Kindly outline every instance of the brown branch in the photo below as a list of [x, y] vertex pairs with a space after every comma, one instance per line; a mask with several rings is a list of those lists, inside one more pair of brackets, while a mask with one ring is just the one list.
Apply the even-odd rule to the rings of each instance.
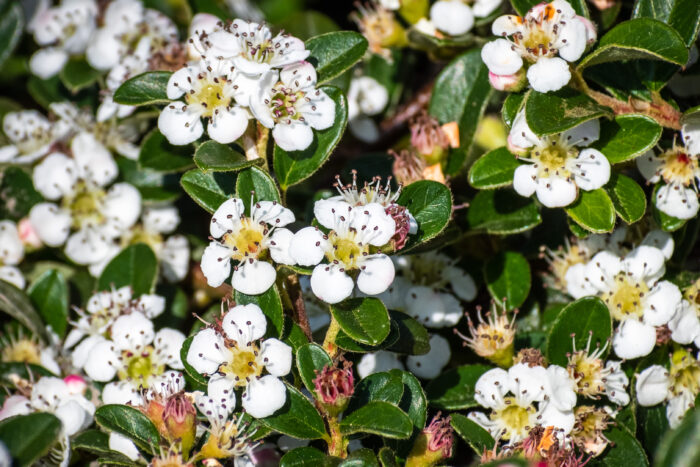
[[291, 274], [286, 277], [285, 282], [288, 295], [292, 304], [293, 315], [293, 319], [300, 327], [310, 342], [313, 342], [312, 334], [305, 308], [304, 300], [297, 274]]

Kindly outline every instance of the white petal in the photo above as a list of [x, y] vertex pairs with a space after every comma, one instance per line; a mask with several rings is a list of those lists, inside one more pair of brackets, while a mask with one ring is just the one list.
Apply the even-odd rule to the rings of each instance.
[[430, 19], [436, 28], [453, 36], [458, 36], [470, 31], [474, 23], [474, 15], [470, 7], [458, 0], [440, 0], [433, 4], [430, 10]]
[[[26, 396], [16, 395], [11, 395], [6, 398], [0, 411], [0, 420], [1, 420], [18, 415], [27, 415], [33, 411], [29, 401]], [[11, 462], [6, 465], [11, 465]]]
[[6, 220], [4, 221], [0, 221], [0, 245], [3, 245], [0, 249], [0, 259], [3, 265], [15, 265], [19, 263], [24, 256], [24, 247], [18, 233], [17, 226], [14, 222]]
[[69, 57], [65, 50], [57, 47], [49, 47], [40, 49], [34, 53], [30, 59], [29, 66], [32, 73], [42, 79], [48, 79], [58, 74], [65, 65]]
[[85, 228], [73, 234], [67, 239], [64, 252], [70, 260], [78, 264], [84, 265], [88, 265], [102, 260], [106, 255], [110, 253], [112, 244], [111, 239], [106, 237], [101, 231], [91, 228]]
[[474, 390], [474, 398], [482, 407], [494, 409], [500, 408], [503, 404], [503, 398], [511, 389], [512, 382], [508, 372], [500, 368], [494, 368], [481, 375], [477, 381]]
[[427, 286], [414, 286], [408, 290], [406, 298], [406, 312], [424, 325], [431, 328], [440, 328], [453, 326], [458, 322], [462, 315], [463, 311], [458, 300], [450, 294], [444, 293], [440, 293]]
[[585, 50], [587, 43], [587, 30], [584, 23], [576, 18], [566, 21], [566, 24], [560, 25], [559, 34], [557, 42], [559, 56], [569, 62], [573, 62], [579, 59]]
[[523, 60], [519, 53], [513, 50], [510, 42], [504, 39], [496, 39], [495, 41], [489, 42], [484, 45], [481, 52], [481, 58], [491, 72], [498, 75], [511, 75], [516, 73], [523, 65]]
[[550, 403], [554, 404], [557, 409], [561, 411], [568, 411], [573, 409], [576, 404], [575, 382], [570, 378], [567, 370], [561, 366], [555, 365], [550, 365], [547, 369], [548, 384], [547, 391], [550, 397]]
[[499, 7], [503, 0], [476, 0], [472, 6], [472, 10], [475, 17], [483, 18], [488, 16]]
[[231, 412], [235, 408], [236, 402], [236, 397], [233, 380], [225, 376], [215, 375], [210, 378], [207, 387], [207, 395], [216, 402], [219, 406], [223, 406], [226, 411]]
[[127, 381], [120, 381], [106, 384], [101, 394], [103, 404], [120, 404], [124, 405], [128, 404], [138, 406], [143, 402], [143, 400], [138, 390], [134, 386], [133, 384]]
[[553, 388], [549, 380], [549, 376], [546, 370], [540, 366], [531, 367], [527, 364], [520, 363], [509, 368], [508, 373], [512, 385], [511, 390], [521, 405], [528, 405], [534, 401], [542, 401]]
[[208, 286], [216, 287], [220, 286], [231, 274], [231, 268], [230, 253], [229, 249], [216, 242], [212, 241], [205, 249], [202, 256], [201, 265], [202, 272], [207, 279]]
[[575, 183], [558, 176], [551, 176], [547, 178], [539, 178], [536, 191], [538, 200], [544, 205], [551, 208], [566, 207], [575, 201], [577, 194], [577, 188]]
[[671, 259], [674, 249], [674, 243], [673, 236], [668, 232], [656, 229], [651, 231], [646, 235], [641, 243], [643, 245], [651, 246], [659, 249], [667, 260]]
[[396, 230], [396, 223], [391, 215], [387, 214], [385, 208], [379, 203], [374, 202], [361, 206], [357, 206], [352, 209], [350, 226], [364, 233], [362, 241], [371, 245], [380, 247], [388, 243], [395, 234]]
[[287, 392], [284, 383], [279, 379], [272, 375], [266, 375], [259, 379], [253, 379], [246, 389], [242, 397], [242, 406], [248, 414], [255, 418], [263, 418], [271, 415], [284, 406], [287, 398]]
[[538, 186], [537, 180], [533, 178], [537, 175], [537, 171], [532, 164], [523, 164], [516, 168], [515, 173], [514, 171], [513, 186], [514, 190], [520, 195], [526, 197], [530, 197], [536, 190]]
[[477, 294], [477, 288], [473, 279], [470, 275], [460, 268], [455, 266], [449, 266], [443, 271], [443, 276], [449, 281], [453, 291], [461, 299], [467, 301], [473, 301]]
[[238, 224], [240, 217], [244, 215], [245, 211], [245, 207], [243, 201], [237, 198], [230, 198], [220, 205], [214, 213], [210, 225], [210, 233], [215, 238], [219, 238], [230, 230], [234, 230], [234, 227]]
[[12, 266], [0, 266], [0, 280], [7, 282], [11, 284], [20, 289], [25, 289], [26, 281], [20, 270], [16, 267]]
[[610, 287], [608, 284], [623, 268], [622, 260], [616, 255], [606, 250], [596, 254], [586, 266], [585, 277], [592, 286], [601, 291], [608, 291]]
[[608, 361], [604, 367], [611, 372], [609, 373], [605, 380], [605, 392], [611, 402], [621, 406], [625, 406], [630, 402], [630, 397], [626, 390], [629, 383], [629, 380], [621, 366], [621, 362], [617, 361]]
[[571, 78], [571, 74], [567, 62], [562, 59], [557, 57], [549, 58], [541, 58], [527, 70], [527, 77], [531, 87], [538, 92], [545, 93], [558, 90], [565, 86]]
[[142, 221], [145, 229], [153, 232], [164, 233], [171, 233], [176, 229], [180, 222], [180, 218], [178, 210], [175, 206], [159, 206], [157, 207], [148, 207], [143, 210]]
[[616, 331], [613, 338], [613, 348], [617, 356], [624, 359], [633, 359], [648, 355], [653, 349], [656, 343], [656, 331], [654, 327], [636, 320], [637, 319], [626, 319], [620, 325]]
[[262, 221], [275, 227], [283, 227], [295, 221], [295, 217], [293, 212], [276, 201], [268, 201], [262, 200], [255, 203], [252, 216], [256, 222]]
[[123, 454], [133, 461], [138, 460], [141, 456], [135, 444], [128, 438], [120, 434], [115, 432], [111, 432], [109, 436], [109, 449]]
[[198, 372], [204, 374], [211, 374], [217, 371], [220, 365], [226, 361], [228, 351], [226, 349], [224, 341], [221, 335], [211, 328], [207, 328], [198, 332], [193, 338], [186, 357], [186, 361], [190, 365]]
[[519, 16], [513, 15], [502, 15], [495, 19], [492, 24], [492, 33], [497, 36], [509, 36], [514, 34], [517, 32], [522, 31], [522, 21]]
[[665, 273], [665, 258], [662, 252], [657, 248], [645, 245], [641, 245], [630, 252], [623, 260], [623, 269], [634, 278], [647, 281], [647, 283], [652, 283], [659, 278]]
[[663, 159], [657, 157], [652, 149], [640, 156], [635, 160], [638, 169], [645, 179], [652, 183], [656, 183], [661, 179], [660, 170], [664, 164], [663, 163]]
[[123, 315], [116, 319], [111, 328], [111, 336], [112, 340], [117, 347], [121, 349], [135, 351], [140, 351], [152, 343], [155, 335], [153, 322], [140, 312], [133, 312], [127, 315]]
[[279, 340], [274, 338], [270, 338], [265, 340], [261, 345], [260, 358], [264, 363], [265, 367], [269, 373], [275, 376], [284, 376], [288, 374], [291, 369], [292, 359], [292, 350], [290, 346]]
[[276, 270], [269, 262], [252, 259], [242, 261], [234, 270], [231, 282], [233, 288], [238, 291], [248, 295], [258, 295], [264, 293], [274, 284], [276, 277]]
[[189, 67], [184, 67], [174, 72], [170, 77], [168, 81], [166, 90], [168, 99], [174, 100], [178, 99], [191, 90], [192, 86], [191, 82], [196, 78], [196, 72]]
[[46, 199], [53, 200], [57, 200], [72, 192], [73, 187], [78, 179], [78, 169], [74, 160], [63, 154], [59, 153], [51, 154], [35, 167], [32, 175], [34, 186]]
[[339, 268], [324, 264], [319, 264], [314, 269], [311, 276], [311, 287], [314, 294], [320, 299], [327, 303], [332, 304], [339, 303], [350, 296], [354, 287], [354, 281], [345, 272], [341, 272]]
[[658, 326], [665, 325], [673, 316], [680, 305], [682, 297], [679, 288], [674, 284], [668, 281], [659, 281], [644, 298], [644, 322], [653, 326]]
[[581, 165], [581, 169], [575, 172], [574, 178], [577, 186], [581, 189], [588, 191], [600, 188], [609, 181], [611, 168], [608, 160], [601, 152], [594, 149], [587, 148], [580, 152], [579, 156], [575, 160]]
[[687, 345], [691, 343], [700, 336], [700, 321], [693, 305], [687, 301], [683, 300], [672, 319], [668, 323], [668, 328], [672, 331], [671, 336], [672, 340], [680, 344]]
[[[97, 344], [107, 340], [101, 335], [91, 335], [79, 343], [71, 353], [71, 360], [74, 367], [82, 369], [87, 361], [92, 352], [93, 347]], [[66, 348], [70, 348], [68, 337], [64, 346]], [[80, 333], [79, 337], [82, 338], [85, 334]], [[74, 333], [73, 338], [77, 337]]]
[[394, 264], [388, 256], [383, 254], [375, 254], [364, 258], [361, 265], [361, 271], [357, 279], [357, 286], [360, 291], [368, 295], [376, 295], [385, 291], [391, 284], [394, 278], [395, 273]]
[[688, 391], [683, 391], [669, 399], [666, 409], [666, 414], [670, 428], [674, 429], [679, 426], [687, 411], [693, 407], [695, 401], [692, 393]]
[[552, 426], [559, 430], [562, 434], [566, 434], [570, 433], [575, 423], [575, 416], [572, 410], [562, 411], [556, 408], [554, 404], [548, 404], [538, 415], [540, 417], [538, 421], [543, 426]]
[[403, 366], [396, 354], [388, 351], [381, 350], [376, 352], [364, 354], [356, 367], [358, 374], [361, 378], [364, 378], [371, 374], [381, 372], [389, 371], [393, 369], [398, 369], [403, 370]]
[[81, 177], [94, 183], [98, 186], [105, 186], [116, 178], [119, 172], [118, 168], [110, 152], [97, 140], [92, 133], [82, 132], [73, 138], [71, 145], [72, 152]]
[[199, 139], [203, 135], [204, 128], [199, 115], [182, 109], [186, 106], [181, 102], [172, 102], [163, 109], [158, 119], [158, 128], [171, 144], [176, 145], [185, 145], [193, 142]]
[[120, 356], [115, 352], [113, 343], [111, 341], [103, 340], [93, 346], [87, 359], [84, 366], [84, 370], [88, 377], [95, 381], [104, 382], [111, 381], [116, 375]]
[[90, 66], [98, 70], [105, 71], [109, 70], [118, 65], [119, 60], [124, 48], [115, 35], [111, 30], [105, 28], [97, 31], [92, 37], [91, 41], [86, 50], [86, 58]]
[[652, 365], [641, 372], [636, 378], [636, 382], [635, 386], [637, 399], [640, 405], [645, 406], [652, 406], [660, 403], [666, 399], [670, 385], [668, 372], [664, 367], [657, 365]]
[[417, 376], [424, 379], [433, 379], [439, 375], [444, 367], [449, 361], [451, 357], [451, 353], [449, 343], [445, 338], [437, 334], [433, 334], [430, 338], [430, 350], [427, 354], [416, 356], [412, 355], [407, 357], [406, 364], [408, 370]]
[[238, 305], [230, 309], [222, 319], [222, 328], [228, 338], [237, 341], [239, 344], [244, 346], [263, 337], [267, 329], [267, 322], [264, 314], [260, 307], [254, 304], [248, 304], [246, 305]]
[[141, 196], [139, 191], [133, 186], [127, 183], [117, 183], [112, 186], [107, 193], [103, 201], [101, 212], [111, 220], [116, 227], [121, 231], [125, 230], [134, 225], [141, 212]]
[[278, 146], [286, 151], [300, 151], [309, 147], [313, 140], [313, 132], [310, 126], [305, 124], [292, 121], [291, 123], [283, 122], [276, 124], [272, 132], [273, 138]]
[[341, 222], [340, 217], [343, 216], [347, 219], [349, 215], [352, 211], [352, 207], [346, 202], [338, 199], [340, 197], [331, 197], [333, 198], [317, 200], [314, 204], [314, 215], [318, 221], [322, 226], [332, 230]]
[[[695, 155], [700, 154], [700, 123], [697, 119], [689, 118], [683, 121], [681, 132], [684, 144], [691, 154]], [[693, 47], [691, 50], [691, 56], [693, 50], [696, 50], [695, 55], [697, 61], [697, 48]]]
[[175, 235], [168, 238], [165, 243], [162, 251], [160, 255], [161, 266], [163, 275], [169, 282], [178, 282], [185, 278], [188, 271], [190, 260], [190, 248], [186, 237], [182, 235]]
[[285, 228], [276, 228], [270, 238], [269, 247], [268, 247], [271, 257], [276, 263], [288, 265], [294, 265], [295, 261], [290, 252], [290, 248], [294, 234], [289, 230]]
[[296, 264], [303, 266], [312, 266], [316, 265], [323, 260], [325, 254], [323, 246], [325, 246], [326, 241], [323, 232], [315, 227], [305, 227], [297, 232], [291, 240], [289, 247], [289, 254]]
[[538, 144], [540, 144], [541, 140], [529, 127], [526, 120], [526, 116], [524, 110], [522, 110], [517, 113], [512, 125], [508, 138], [509, 146], [513, 145], [519, 148], [526, 149]]
[[592, 119], [565, 131], [562, 136], [569, 144], [573, 144], [582, 147], [588, 146], [599, 139], [600, 135], [600, 123], [598, 119]]
[[348, 117], [351, 121], [361, 113], [368, 116], [373, 116], [381, 113], [388, 103], [389, 99], [388, 90], [383, 85], [373, 78], [368, 76], [360, 76], [351, 80], [348, 92], [348, 102], [349, 108], [352, 101], [355, 105], [356, 111], [352, 114], [348, 108]]
[[180, 331], [170, 328], [163, 328], [156, 333], [153, 341], [155, 350], [160, 360], [171, 368], [182, 370], [184, 369], [180, 356], [180, 351], [185, 339], [185, 335]]
[[697, 215], [699, 207], [697, 193], [691, 188], [687, 188], [674, 184], [661, 186], [656, 193], [655, 202], [656, 207], [667, 215], [682, 219], [690, 219]]
[[248, 125], [248, 115], [245, 110], [238, 106], [234, 106], [228, 110], [220, 106], [219, 113], [215, 112], [211, 121], [207, 127], [207, 134], [214, 140], [223, 144], [228, 144], [237, 140], [245, 131]]

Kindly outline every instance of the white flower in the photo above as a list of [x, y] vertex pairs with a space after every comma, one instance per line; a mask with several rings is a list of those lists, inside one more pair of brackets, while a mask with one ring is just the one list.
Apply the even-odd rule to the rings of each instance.
[[388, 103], [389, 97], [387, 89], [375, 79], [368, 76], [361, 76], [351, 80], [347, 96], [348, 114], [349, 127], [355, 137], [364, 142], [370, 143], [375, 142], [379, 139], [379, 130], [377, 124], [369, 117], [380, 114], [384, 109]]
[[17, 225], [13, 222], [8, 220], [0, 221], [0, 280], [8, 282], [20, 289], [24, 288], [26, 282], [22, 273], [16, 266], [21, 262], [24, 256], [24, 246], [19, 236]]
[[613, 338], [613, 347], [617, 356], [626, 359], [636, 358], [649, 354], [656, 344], [656, 327], [668, 324], [681, 302], [681, 293], [677, 286], [667, 281], [659, 281], [665, 271], [665, 258], [662, 252], [654, 247], [644, 245], [636, 248], [623, 258], [608, 251], [601, 251], [586, 265], [585, 280], [596, 292], [606, 304], [613, 318], [621, 323], [617, 329]]
[[19, 362], [39, 365], [44, 368], [57, 375], [61, 373], [61, 369], [56, 361], [56, 348], [52, 343], [44, 344], [35, 336], [29, 337], [25, 335], [21, 327], [15, 332], [8, 332], [0, 336], [0, 361], [7, 362]]
[[279, 147], [287, 151], [304, 150], [313, 143], [313, 130], [323, 130], [332, 126], [335, 120], [335, 102], [322, 90], [316, 89], [317, 77], [314, 67], [309, 62], [302, 62], [297, 64], [285, 66], [281, 71], [271, 70], [260, 78], [256, 92], [250, 99], [250, 109], [260, 124], [272, 130], [272, 136]]
[[137, 461], [142, 457], [135, 444], [127, 437], [116, 432], [111, 432], [108, 441], [109, 449], [123, 454], [133, 461]]
[[513, 187], [518, 194], [528, 197], [535, 193], [539, 201], [544, 205], [551, 208], [568, 206], [576, 199], [579, 189], [587, 191], [598, 189], [607, 183], [610, 177], [610, 164], [604, 154], [597, 150], [590, 148], [580, 149], [598, 140], [600, 132], [599, 120], [591, 120], [559, 134], [537, 137], [528, 127], [525, 116], [525, 112], [521, 110], [516, 117], [509, 135], [509, 145], [511, 150], [527, 154], [527, 157], [518, 157], [528, 163], [520, 166], [514, 172]]
[[403, 370], [404, 366], [398, 358], [397, 354], [384, 350], [380, 350], [373, 353], [365, 353], [356, 366], [356, 369], [361, 379], [375, 373], [389, 371], [395, 369]]
[[62, 126], [51, 122], [36, 110], [22, 110], [15, 112], [8, 112], [3, 118], [3, 132], [10, 144], [0, 147], [0, 162], [22, 164], [31, 163], [48, 154], [53, 143], [65, 136]]
[[213, 238], [202, 257], [201, 267], [209, 285], [218, 288], [231, 274], [231, 261], [237, 261], [231, 280], [233, 288], [245, 294], [258, 295], [268, 290], [274, 283], [277, 272], [271, 263], [263, 259], [261, 255], [268, 253], [273, 262], [290, 265], [295, 263], [289, 254], [289, 247], [293, 234], [284, 227], [295, 220], [294, 213], [275, 201], [251, 201], [250, 216], [245, 216], [245, 207], [243, 201], [237, 198], [226, 200], [215, 212], [210, 223], [210, 232]]
[[33, 32], [36, 43], [42, 47], [32, 55], [29, 64], [31, 72], [44, 80], [57, 74], [63, 67], [71, 55], [79, 55], [85, 52], [95, 28], [96, 16], [98, 12], [97, 3], [93, 0], [63, 0], [61, 4], [40, 12], [34, 20], [34, 27]]
[[406, 358], [406, 366], [410, 372], [419, 377], [425, 379], [432, 379], [438, 376], [449, 361], [451, 357], [451, 352], [449, 342], [443, 337], [438, 334], [433, 334], [430, 338], [430, 348], [429, 352], [423, 355], [411, 355]]
[[171, 75], [167, 87], [167, 97], [172, 100], [184, 97], [185, 102], [177, 101], [171, 103], [162, 110], [158, 120], [158, 128], [171, 144], [182, 145], [192, 143], [202, 136], [204, 129], [201, 119], [208, 118], [207, 131], [210, 138], [222, 144], [228, 144], [239, 138], [248, 126], [249, 113], [242, 105], [246, 105], [249, 98], [248, 87], [240, 85], [244, 80], [234, 68], [230, 61], [214, 59], [209, 57], [182, 68]]
[[236, 405], [235, 393], [227, 394], [222, 397], [220, 391], [209, 394], [198, 394], [195, 399], [196, 406], [209, 422], [209, 435], [206, 445], [201, 449], [204, 451], [221, 453], [222, 457], [234, 458], [234, 466], [238, 467], [241, 458], [247, 455], [255, 445], [251, 443], [250, 436], [254, 430], [247, 430], [250, 425], [245, 422], [246, 418], [242, 416], [230, 417]]
[[[234, 306], [222, 317], [220, 329], [208, 328], [198, 332], [193, 339], [186, 358], [188, 363], [198, 372], [211, 376], [208, 383], [208, 396], [216, 401], [229, 400], [231, 407], [235, 406], [235, 389], [242, 388], [242, 405], [246, 412], [256, 418], [263, 418], [271, 415], [283, 406], [286, 400], [286, 387], [279, 377], [287, 375], [291, 369], [292, 357], [292, 349], [280, 340], [273, 338], [261, 340], [267, 329], [266, 317], [256, 304]], [[269, 374], [262, 376], [263, 370], [267, 370]]]
[[314, 213], [319, 224], [330, 230], [327, 235], [316, 227], [306, 227], [297, 232], [292, 239], [289, 251], [292, 258], [301, 266], [315, 266], [311, 278], [311, 287], [315, 295], [322, 300], [331, 304], [340, 302], [351, 295], [356, 281], [348, 274], [359, 270], [356, 279], [358, 290], [368, 295], [376, 295], [385, 291], [393, 281], [395, 272], [393, 263], [387, 255], [375, 251], [389, 242], [395, 233], [395, 221], [379, 203], [370, 203], [363, 206], [351, 206], [348, 202], [329, 199], [317, 201], [314, 206]]
[[531, 429], [537, 425], [552, 426], [566, 434], [573, 428], [575, 417], [573, 411], [576, 399], [572, 381], [564, 368], [552, 365], [546, 369], [540, 366], [529, 366], [525, 364], [516, 364], [507, 371], [499, 368], [489, 370], [480, 377], [475, 386], [475, 400], [483, 407], [492, 410], [489, 415], [482, 412], [470, 412], [468, 417], [484, 428], [496, 439], [507, 440], [509, 444], [514, 444], [526, 437]]
[[574, 62], [581, 57], [588, 43], [595, 41], [595, 30], [590, 21], [577, 15], [569, 3], [563, 0], [556, 0], [547, 4], [540, 4], [532, 8], [524, 18], [513, 15], [505, 15], [498, 18], [492, 24], [492, 34], [504, 37], [488, 43], [484, 46], [481, 53], [482, 59], [491, 72], [496, 75], [515, 75], [526, 63], [530, 63], [527, 75], [531, 87], [538, 92], [555, 91], [565, 86], [571, 78], [568, 62]]
[[432, 5], [430, 9], [430, 20], [437, 29], [453, 36], [457, 36], [465, 34], [473, 28], [474, 20], [474, 14], [471, 8], [466, 4], [460, 0], [439, 0]]

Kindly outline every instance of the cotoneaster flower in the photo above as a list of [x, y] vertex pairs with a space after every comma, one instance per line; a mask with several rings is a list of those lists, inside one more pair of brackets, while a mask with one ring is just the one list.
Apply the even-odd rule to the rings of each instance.
[[459, 36], [465, 34], [471, 30], [474, 24], [476, 18], [483, 18], [488, 16], [501, 4], [501, 0], [477, 0], [472, 3], [462, 0], [440, 0], [432, 4], [430, 11], [430, 20], [435, 28], [451, 36]]
[[251, 425], [245, 422], [244, 416], [232, 414], [236, 404], [235, 394], [225, 394], [224, 398], [218, 397], [222, 394], [216, 393], [212, 394], [201, 394], [196, 397], [196, 406], [210, 424], [206, 430], [208, 434], [208, 439], [200, 451], [200, 455], [206, 459], [238, 459], [247, 456], [259, 443], [253, 442], [251, 438], [254, 432], [249, 429]]
[[600, 127], [598, 120], [590, 120], [562, 133], [539, 137], [532, 132], [527, 124], [524, 111], [521, 110], [516, 116], [508, 138], [509, 149], [516, 154], [520, 154], [517, 159], [527, 162], [514, 170], [513, 187], [518, 194], [527, 197], [536, 194], [539, 201], [547, 207], [553, 208], [568, 206], [576, 200], [579, 190], [590, 191], [600, 188], [608, 182], [610, 177], [610, 164], [604, 154], [594, 148], [584, 148], [599, 139]]
[[57, 355], [56, 348], [50, 344], [44, 344], [37, 336], [26, 336], [22, 328], [18, 328], [15, 332], [10, 331], [0, 336], [0, 361], [5, 362], [17, 362], [38, 365], [57, 375], [61, 373], [61, 369], [56, 360]]
[[[293, 236], [292, 232], [283, 227], [295, 221], [294, 213], [275, 201], [253, 201], [253, 193], [250, 204], [250, 215], [245, 215], [246, 208], [242, 200], [235, 198], [225, 201], [215, 212], [211, 220], [210, 229], [212, 240], [202, 256], [201, 267], [209, 285], [217, 288], [230, 276], [233, 288], [245, 294], [256, 295], [266, 292], [274, 283], [276, 278], [276, 270], [269, 260], [280, 264], [293, 265], [295, 260], [289, 255], [289, 246]], [[231, 264], [233, 260], [234, 271], [231, 276]]]
[[594, 42], [596, 38], [595, 27], [587, 19], [577, 15], [569, 3], [563, 0], [556, 0], [548, 4], [542, 3], [529, 10], [525, 17], [506, 15], [497, 18], [492, 25], [492, 34], [503, 37], [485, 45], [481, 52], [482, 59], [495, 78], [512, 77], [518, 75], [523, 67], [527, 65], [527, 76], [530, 86], [536, 91], [544, 93], [558, 90], [565, 86], [571, 78], [569, 62], [576, 62], [582, 55], [588, 44]]
[[[187, 354], [186, 360], [196, 371], [209, 377], [207, 394], [218, 403], [225, 401], [232, 407], [236, 404], [235, 389], [242, 389], [242, 405], [245, 411], [255, 418], [263, 418], [271, 415], [283, 406], [287, 397], [286, 388], [280, 377], [287, 375], [291, 369], [292, 357], [292, 348], [276, 338], [262, 339], [267, 329], [267, 321], [261, 309], [255, 304], [233, 306], [222, 318], [220, 326], [206, 328], [195, 334]], [[269, 374], [263, 375], [264, 370]]]
[[8, 282], [22, 290], [27, 283], [22, 273], [17, 267], [24, 257], [24, 245], [20, 238], [17, 226], [14, 222], [8, 220], [0, 221], [0, 280]]
[[456, 328], [454, 332], [464, 340], [464, 344], [470, 348], [480, 357], [485, 358], [502, 367], [507, 368], [513, 364], [514, 350], [514, 343], [517, 327], [515, 321], [517, 313], [513, 313], [512, 318], [508, 317], [504, 304], [497, 302], [493, 302], [491, 309], [482, 315], [482, 310], [480, 306], [476, 306], [478, 321], [478, 326], [475, 327], [471, 317], [467, 314], [470, 336], [462, 335]]
[[59, 141], [66, 136], [67, 128], [59, 123], [52, 122], [36, 110], [23, 110], [15, 112], [8, 112], [3, 119], [3, 132], [10, 144], [0, 147], [0, 162], [7, 163], [25, 164], [34, 162], [49, 153], [53, 144]]
[[292, 239], [289, 250], [290, 255], [300, 266], [315, 266], [311, 276], [311, 287], [314, 294], [327, 303], [337, 303], [349, 297], [352, 293], [356, 283], [360, 292], [369, 295], [376, 295], [385, 291], [393, 281], [395, 273], [394, 265], [390, 257], [380, 252], [380, 248], [387, 245], [395, 233], [396, 223], [382, 205], [373, 202], [362, 206], [353, 206], [344, 201], [330, 199], [317, 201], [314, 206], [314, 214], [319, 224], [330, 231], [326, 234], [317, 227], [306, 227], [297, 232]]
[[308, 61], [286, 66], [280, 71], [271, 70], [260, 78], [254, 95], [250, 97], [250, 110], [261, 125], [272, 130], [272, 136], [279, 147], [287, 151], [297, 151], [307, 149], [313, 142], [313, 130], [323, 130], [332, 126], [335, 120], [336, 103], [322, 90], [316, 88], [317, 76], [315, 68]]
[[671, 332], [671, 339], [675, 342], [684, 345], [693, 343], [695, 346], [700, 348], [700, 280], [696, 280], [692, 285], [683, 290], [683, 299], [673, 318], [668, 322], [668, 327]]

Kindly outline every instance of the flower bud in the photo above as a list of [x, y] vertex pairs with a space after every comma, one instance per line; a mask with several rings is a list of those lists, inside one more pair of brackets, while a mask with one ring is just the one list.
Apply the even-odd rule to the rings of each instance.
[[393, 218], [396, 224], [395, 233], [391, 240], [392, 240], [394, 251], [397, 251], [401, 249], [405, 246], [410, 230], [411, 220], [406, 208], [397, 204], [392, 204], [385, 209], [385, 212]]
[[489, 81], [493, 88], [500, 91], [515, 92], [521, 91], [527, 85], [526, 72], [522, 67], [519, 71], [514, 74], [508, 75], [498, 75], [492, 72], [489, 72]]
[[416, 148], [419, 154], [424, 157], [429, 165], [440, 162], [444, 157], [450, 144], [449, 139], [437, 120], [426, 113], [422, 113], [415, 118], [410, 122], [411, 140], [411, 145]]
[[168, 433], [169, 439], [173, 441], [180, 440], [182, 452], [187, 455], [194, 443], [196, 432], [196, 411], [191, 399], [182, 392], [180, 392], [167, 399], [163, 414], [163, 421]]
[[42, 242], [33, 226], [32, 225], [28, 217], [25, 217], [18, 222], [17, 227], [19, 237], [24, 246], [26, 250], [30, 251], [38, 249], [42, 246]]
[[452, 448], [454, 440], [453, 430], [450, 424], [450, 417], [441, 417], [441, 413], [438, 413], [416, 439], [412, 449], [406, 461], [406, 467], [426, 467], [435, 465], [452, 456]]
[[344, 362], [343, 368], [333, 367], [326, 365], [321, 372], [316, 371], [316, 376], [314, 382], [316, 397], [326, 409], [328, 413], [334, 416], [341, 412], [346, 408], [350, 398], [354, 391], [354, 380], [350, 362]]
[[70, 374], [63, 379], [66, 384], [71, 395], [84, 395], [87, 388], [87, 384], [84, 378], [79, 375], [74, 374]]

